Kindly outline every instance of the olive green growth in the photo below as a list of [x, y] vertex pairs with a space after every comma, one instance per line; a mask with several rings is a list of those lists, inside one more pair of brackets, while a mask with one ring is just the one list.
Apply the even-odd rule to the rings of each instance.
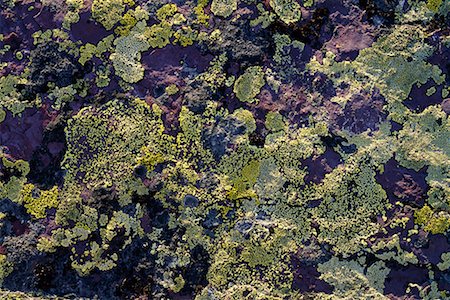
[[444, 234], [450, 227], [450, 220], [449, 216], [444, 213], [440, 214], [435, 214], [431, 208], [427, 205], [426, 205], [415, 212], [414, 217], [415, 215], [415, 223], [419, 225], [423, 225], [425, 230], [430, 232], [433, 234], [440, 234], [438, 233]]
[[259, 101], [255, 97], [259, 94], [261, 89], [265, 83], [264, 77], [264, 73], [261, 67], [257, 66], [253, 66], [248, 68], [243, 75], [240, 76], [236, 81], [234, 85], [234, 92], [236, 96], [240, 101], [245, 102], [253, 103]]

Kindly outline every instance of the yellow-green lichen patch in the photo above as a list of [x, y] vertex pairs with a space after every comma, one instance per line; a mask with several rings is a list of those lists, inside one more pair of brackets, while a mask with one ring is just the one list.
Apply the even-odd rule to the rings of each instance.
[[13, 271], [13, 264], [7, 260], [7, 256], [3, 254], [0, 254], [0, 285], [2, 284], [4, 279]]
[[426, 5], [427, 7], [428, 8], [434, 12], [436, 12], [438, 11], [440, 7], [443, 2], [443, 0], [428, 0]]
[[147, 39], [141, 32], [146, 23], [142, 22], [137, 25], [134, 30], [131, 31], [129, 35], [120, 37], [115, 40], [114, 43], [116, 47], [115, 52], [111, 54], [110, 58], [113, 63], [116, 75], [120, 76], [125, 81], [129, 83], [135, 83], [144, 78], [144, 68], [140, 62], [142, 52], [148, 49], [150, 45], [147, 41]]
[[[2, 110], [4, 116], [6, 115], [5, 110], [12, 112], [14, 116], [19, 114], [23, 112], [27, 108], [33, 106], [33, 99], [26, 99], [32, 101], [25, 101], [21, 99], [20, 94], [16, 87], [20, 84], [26, 84], [27, 80], [21, 77], [9, 74], [10, 75], [2, 76], [0, 78], [0, 98], [2, 99], [0, 103], [0, 110]], [[0, 120], [3, 114], [0, 111]]]
[[23, 188], [21, 192], [21, 201], [29, 214], [38, 219], [46, 217], [46, 210], [50, 208], [56, 208], [58, 205], [58, 188], [54, 187], [50, 190], [46, 191], [37, 189], [33, 184], [26, 184]]
[[107, 30], [111, 30], [117, 22], [121, 21], [122, 15], [125, 11], [126, 5], [133, 5], [135, 1], [131, 0], [94, 0], [92, 4], [92, 14], [93, 18], [103, 25]]
[[66, 186], [81, 184], [90, 190], [100, 187], [115, 187], [125, 204], [133, 187], [133, 168], [136, 158], [142, 147], [156, 140], [161, 136], [163, 129], [162, 121], [160, 119], [160, 112], [156, 106], [152, 108], [142, 101], [138, 100], [132, 100], [127, 103], [115, 100], [99, 108], [86, 108], [79, 112], [74, 118], [70, 120], [66, 129], [66, 135], [68, 147], [62, 166], [67, 170], [66, 179]]
[[231, 115], [234, 117], [238, 120], [244, 123], [247, 129], [247, 133], [250, 133], [256, 130], [256, 123], [252, 113], [250, 111], [243, 109], [238, 109]]
[[270, 5], [275, 12], [281, 20], [287, 24], [289, 24], [297, 22], [301, 19], [301, 7], [299, 3], [295, 0], [270, 0]]
[[388, 108], [393, 119], [398, 122], [403, 122], [409, 110], [402, 103], [409, 95], [414, 84], [424, 84], [431, 78], [438, 84], [442, 83], [445, 77], [439, 68], [426, 62], [425, 59], [431, 55], [433, 48], [425, 42], [426, 34], [423, 29], [408, 25], [395, 26], [391, 33], [378, 39], [371, 47], [361, 50], [358, 57], [354, 61], [336, 62], [332, 53], [327, 53], [321, 64], [314, 57], [306, 68], [314, 72], [318, 71], [328, 75], [334, 82], [336, 87], [342, 83], [349, 84], [353, 88], [371, 90], [376, 86], [388, 102]]
[[[212, 287], [225, 294], [230, 293], [229, 286], [230, 281], [236, 288], [234, 292], [239, 295], [238, 290], [243, 289], [247, 286], [253, 286], [258, 292], [254, 291], [255, 294], [282, 295], [287, 296], [288, 289], [291, 285], [293, 279], [293, 275], [289, 268], [289, 263], [288, 254], [296, 248], [295, 244], [291, 239], [291, 227], [281, 219], [270, 221], [257, 220], [253, 218], [249, 218], [240, 221], [229, 233], [225, 234], [218, 243], [216, 251], [212, 259], [212, 263], [208, 273], [208, 279]], [[255, 298], [258, 299], [268, 299], [266, 298]]]
[[280, 113], [276, 112], [268, 112], [266, 116], [266, 120], [265, 124], [266, 128], [273, 132], [279, 131], [283, 130], [285, 126], [285, 121], [284, 123], [283, 117]]
[[178, 87], [174, 84], [172, 84], [170, 85], [165, 88], [165, 91], [169, 96], [177, 94], [179, 90]]
[[434, 234], [445, 234], [450, 227], [450, 216], [447, 212], [434, 213], [432, 209], [426, 205], [415, 212], [414, 217], [415, 215], [415, 223], [419, 225], [423, 225], [425, 230], [430, 232]]
[[240, 101], [245, 102], [253, 103], [259, 101], [255, 97], [259, 94], [261, 89], [265, 83], [264, 77], [264, 73], [261, 67], [257, 66], [253, 66], [248, 68], [236, 81], [234, 85], [234, 92], [236, 96]]
[[213, 0], [211, 4], [211, 11], [215, 14], [213, 15], [224, 17], [226, 18], [230, 16], [237, 8], [238, 1], [236, 0]]
[[318, 198], [322, 199], [320, 205], [313, 211], [313, 219], [317, 221], [319, 225], [319, 232], [318, 237], [320, 241], [332, 244], [334, 252], [350, 255], [364, 248], [367, 239], [379, 230], [379, 226], [374, 222], [370, 221], [375, 217], [382, 214], [387, 203], [387, 197], [385, 192], [381, 186], [375, 181], [375, 171], [363, 163], [359, 165], [349, 163], [349, 164], [339, 166], [330, 173], [326, 175], [322, 183], [318, 188]]

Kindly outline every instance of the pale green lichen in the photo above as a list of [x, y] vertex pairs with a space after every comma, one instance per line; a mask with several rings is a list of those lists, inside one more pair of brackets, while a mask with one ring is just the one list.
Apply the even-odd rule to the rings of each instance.
[[2, 109], [0, 107], [0, 123], [2, 123], [6, 118], [6, 112]]
[[450, 252], [446, 252], [441, 254], [441, 259], [442, 261], [437, 264], [437, 267], [440, 269], [438, 270], [444, 271], [450, 268]]
[[370, 91], [376, 86], [388, 102], [387, 107], [390, 113], [390, 117], [397, 122], [403, 122], [408, 113], [408, 109], [402, 104], [407, 98], [414, 84], [424, 84], [431, 78], [435, 83], [440, 84], [444, 81], [445, 76], [438, 67], [426, 62], [425, 59], [431, 55], [433, 48], [425, 42], [426, 34], [423, 29], [408, 25], [399, 25], [389, 34], [380, 38], [370, 47], [360, 51], [358, 57], [353, 61], [335, 62], [333, 54], [327, 53], [321, 64], [314, 57], [307, 66], [309, 70], [314, 72], [318, 71], [327, 74], [337, 87], [341, 83], [349, 84], [353, 89]]
[[257, 3], [257, 8], [260, 14], [256, 19], [250, 21], [250, 25], [253, 27], [260, 25], [261, 25], [262, 28], [266, 28], [272, 24], [276, 17], [276, 14], [273, 13], [265, 10], [264, 5], [261, 3]]
[[253, 66], [248, 68], [235, 82], [234, 87], [234, 92], [236, 96], [240, 101], [245, 102], [253, 103], [259, 101], [255, 97], [259, 94], [261, 89], [265, 83], [264, 77], [264, 73], [261, 67], [257, 66]]
[[226, 74], [224, 71], [224, 67], [228, 60], [226, 53], [222, 53], [222, 54], [212, 59], [208, 68], [206, 71], [197, 76], [197, 79], [202, 81], [214, 92], [224, 85], [227, 79]]
[[3, 154], [0, 148], [1, 163], [5, 169], [11, 172], [16, 175], [11, 177], [8, 181], [4, 182], [3, 180], [0, 180], [0, 199], [8, 199], [15, 202], [20, 203], [20, 194], [27, 180], [26, 177], [29, 173], [30, 169], [28, 162], [21, 160], [12, 160]]
[[144, 67], [140, 64], [141, 52], [148, 50], [150, 46], [142, 31], [145, 26], [145, 22], [137, 24], [135, 28], [126, 36], [121, 36], [114, 41], [115, 48], [115, 52], [111, 54], [110, 58], [113, 63], [116, 75], [120, 76], [125, 81], [129, 83], [135, 83], [143, 79], [144, 75]]
[[287, 24], [289, 24], [297, 22], [301, 19], [301, 7], [299, 3], [295, 0], [270, 0], [270, 5], [275, 12], [281, 20]]
[[[18, 84], [26, 84], [28, 81], [24, 78], [10, 74], [8, 75], [0, 77], [0, 97], [2, 100], [0, 104], [0, 110], [7, 110], [11, 112], [14, 116], [18, 115], [23, 112], [27, 108], [33, 106], [36, 99], [28, 99], [22, 100], [19, 92], [16, 88]], [[1, 118], [1, 112], [0, 115]]]
[[377, 262], [369, 266], [367, 270], [356, 261], [345, 261], [333, 256], [329, 261], [318, 265], [318, 270], [321, 274], [320, 278], [335, 287], [332, 295], [321, 294], [319, 299], [355, 299], [359, 300], [372, 299], [389, 299], [383, 293], [385, 279], [390, 271], [383, 262]]
[[282, 115], [280, 113], [276, 112], [268, 112], [266, 116], [266, 119], [265, 124], [266, 128], [273, 132], [279, 131], [283, 130], [286, 125]]
[[253, 115], [250, 111], [241, 108], [234, 111], [235, 112], [231, 115], [241, 122], [243, 122], [245, 125], [247, 129], [247, 133], [250, 133], [255, 131], [256, 129], [256, 122]]
[[394, 260], [401, 264], [405, 266], [409, 264], [416, 264], [420, 261], [413, 252], [409, 252], [403, 249], [400, 244], [400, 238], [398, 234], [395, 234], [387, 239], [382, 239], [377, 241], [371, 246], [371, 250], [377, 258], [383, 260], [383, 261]]
[[378, 231], [379, 227], [377, 223], [371, 221], [374, 217], [383, 213], [387, 202], [387, 197], [385, 192], [381, 186], [375, 181], [375, 171], [363, 163], [357, 164], [350, 163], [336, 167], [331, 173], [326, 175], [322, 184], [318, 186], [318, 198], [322, 199], [320, 205], [313, 211], [313, 217], [319, 225], [319, 241], [326, 242], [332, 245], [335, 252], [347, 255], [353, 254], [366, 246], [367, 239]]
[[92, 4], [92, 14], [93, 18], [103, 25], [107, 30], [111, 30], [114, 26], [114, 25], [120, 21], [125, 10], [126, 5], [134, 5], [134, 0], [94, 0]]
[[211, 11], [212, 11], [214, 15], [219, 16], [226, 18], [230, 16], [237, 8], [238, 1], [236, 0], [213, 0], [211, 4]]

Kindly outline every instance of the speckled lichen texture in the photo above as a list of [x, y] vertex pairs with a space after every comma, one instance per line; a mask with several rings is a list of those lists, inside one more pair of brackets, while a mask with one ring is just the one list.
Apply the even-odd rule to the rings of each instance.
[[307, 300], [450, 299], [450, 0], [4, 0], [0, 2], [0, 299], [52, 299]]

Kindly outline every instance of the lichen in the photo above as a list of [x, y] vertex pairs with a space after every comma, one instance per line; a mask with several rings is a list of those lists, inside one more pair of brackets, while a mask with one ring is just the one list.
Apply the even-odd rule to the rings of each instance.
[[211, 11], [215, 14], [213, 15], [220, 16], [226, 18], [230, 16], [237, 8], [237, 5], [238, 1], [236, 0], [213, 0], [211, 4]]
[[50, 190], [46, 191], [37, 189], [33, 184], [25, 184], [20, 194], [20, 199], [29, 214], [38, 219], [46, 217], [46, 210], [50, 208], [56, 208], [58, 205], [58, 188], [54, 187]]
[[319, 223], [319, 232], [318, 237], [320, 241], [326, 242], [332, 245], [334, 251], [347, 255], [357, 252], [365, 246], [367, 239], [379, 230], [378, 225], [374, 222], [368, 221], [380, 214], [382, 214], [387, 203], [387, 197], [385, 192], [381, 186], [375, 181], [375, 171], [368, 166], [361, 163], [360, 165], [348, 164], [335, 168], [331, 173], [326, 175], [322, 184], [318, 186], [318, 198], [322, 199], [320, 205], [313, 211], [313, 218]]
[[432, 209], [426, 205], [415, 212], [415, 223], [419, 225], [424, 225], [424, 229], [434, 234], [440, 234], [438, 233], [445, 234], [450, 227], [450, 218], [448, 213], [443, 212], [434, 214]]
[[264, 73], [261, 67], [257, 66], [253, 66], [248, 68], [243, 75], [242, 75], [235, 81], [234, 88], [234, 92], [236, 96], [240, 101], [245, 102], [253, 103], [259, 101], [255, 97], [259, 94], [261, 89], [265, 83], [264, 77]]
[[111, 30], [114, 26], [114, 25], [120, 21], [125, 10], [126, 4], [131, 6], [135, 4], [133, 0], [109, 0], [105, 1], [101, 0], [94, 0], [92, 3], [92, 14], [93, 18], [103, 25], [107, 30]]
[[281, 20], [287, 24], [289, 24], [297, 22], [301, 19], [301, 7], [299, 3], [295, 0], [270, 0], [270, 5], [275, 12]]
[[318, 270], [321, 274], [320, 278], [331, 284], [335, 289], [333, 295], [322, 295], [321, 299], [389, 299], [383, 293], [385, 279], [390, 271], [383, 262], [377, 262], [369, 266], [367, 270], [356, 261], [349, 261], [341, 260], [337, 257], [333, 257], [328, 261], [319, 265]]
[[143, 79], [144, 75], [144, 69], [140, 62], [141, 56], [141, 52], [148, 50], [150, 45], [147, 39], [141, 31], [145, 24], [144, 22], [136, 24], [135, 29], [131, 31], [129, 35], [117, 38], [114, 42], [115, 48], [115, 52], [111, 54], [110, 58], [113, 63], [116, 75], [120, 76], [125, 81], [129, 83], [134, 83]]
[[353, 61], [335, 62], [333, 53], [327, 53], [321, 65], [316, 59], [312, 59], [306, 68], [314, 72], [319, 71], [330, 76], [337, 87], [342, 82], [360, 90], [371, 90], [376, 86], [387, 100], [391, 118], [398, 122], [403, 122], [408, 113], [407, 108], [402, 104], [407, 98], [414, 84], [418, 83], [424, 84], [431, 78], [437, 84], [442, 84], [444, 77], [439, 67], [426, 62], [425, 59], [431, 55], [433, 48], [425, 42], [425, 33], [422, 29], [408, 25], [395, 26], [391, 33], [377, 40], [371, 47], [361, 50], [357, 58]]
[[163, 128], [159, 110], [156, 106], [150, 107], [143, 101], [135, 100], [125, 103], [117, 100], [113, 100], [100, 108], [86, 108], [80, 111], [68, 124], [66, 135], [68, 147], [62, 166], [67, 170], [66, 179], [66, 189], [73, 185], [81, 184], [91, 190], [100, 187], [115, 187], [121, 198], [122, 203], [127, 203], [133, 188], [129, 186], [134, 180], [132, 176], [133, 166], [136, 157], [142, 147], [161, 136]]

